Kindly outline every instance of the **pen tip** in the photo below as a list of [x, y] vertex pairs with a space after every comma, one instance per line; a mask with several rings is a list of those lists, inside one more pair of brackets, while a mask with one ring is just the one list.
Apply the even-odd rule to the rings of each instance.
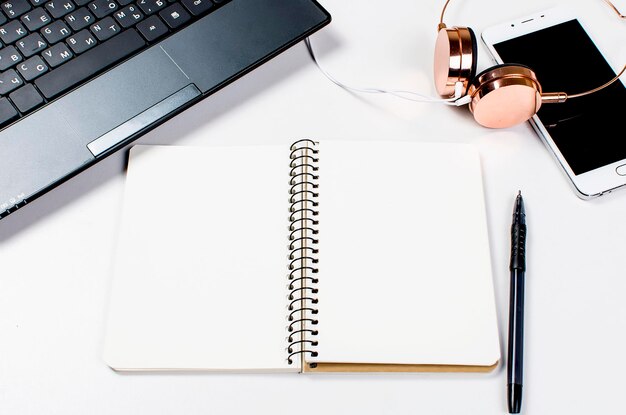
[[[519, 190], [514, 203], [514, 217], [517, 217], [517, 215], [521, 215], [523, 216], [525, 215], [524, 202], [521, 194], [521, 190]], [[526, 223], [522, 219], [522, 224]]]
[[522, 398], [522, 384], [507, 384], [508, 406], [508, 410], [510, 414], [517, 414], [521, 412]]

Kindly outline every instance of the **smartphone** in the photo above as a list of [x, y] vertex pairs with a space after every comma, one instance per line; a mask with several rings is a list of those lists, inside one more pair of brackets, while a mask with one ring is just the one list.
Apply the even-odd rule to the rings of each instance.
[[[563, 103], [542, 105], [539, 111], [530, 121], [533, 127], [562, 167], [570, 180], [578, 196], [584, 199], [596, 197], [626, 185], [626, 139], [624, 102], [626, 102], [626, 87], [621, 79], [606, 88], [587, 96], [569, 99]], [[614, 78], [616, 74], [576, 16], [568, 9], [559, 7], [488, 28], [480, 36], [497, 63], [514, 63], [526, 65], [535, 72], [544, 92], [562, 92], [573, 94], [591, 90], [604, 84]]]

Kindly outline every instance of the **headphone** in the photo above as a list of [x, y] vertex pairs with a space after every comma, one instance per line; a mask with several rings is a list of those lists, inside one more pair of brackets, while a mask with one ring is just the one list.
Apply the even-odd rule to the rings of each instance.
[[478, 56], [477, 49], [477, 38], [471, 28], [461, 26], [447, 27], [443, 20], [445, 12], [450, 0], [446, 0], [440, 18], [434, 56], [434, 79], [435, 87], [441, 99], [434, 98], [414, 92], [401, 90], [389, 90], [378, 88], [363, 88], [348, 86], [338, 81], [322, 68], [317, 60], [309, 38], [305, 38], [305, 43], [313, 60], [323, 74], [334, 83], [347, 90], [363, 93], [383, 93], [418, 102], [439, 103], [457, 106], [468, 105], [475, 119], [480, 125], [490, 128], [507, 128], [529, 120], [537, 113], [543, 103], [561, 103], [569, 99], [588, 95], [607, 87], [619, 79], [626, 69], [626, 64], [617, 76], [600, 87], [580, 93], [568, 95], [564, 92], [544, 93], [533, 69], [520, 64], [502, 64], [494, 66], [476, 74]]

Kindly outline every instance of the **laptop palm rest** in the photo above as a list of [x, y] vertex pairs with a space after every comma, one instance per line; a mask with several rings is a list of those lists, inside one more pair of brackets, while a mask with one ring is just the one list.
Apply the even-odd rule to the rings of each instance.
[[236, 0], [225, 5], [186, 29], [164, 40], [161, 45], [167, 53], [204, 94], [209, 94], [233, 80], [238, 78], [262, 63], [298, 41], [305, 35], [328, 23], [329, 17], [310, 0]]
[[158, 45], [140, 54], [27, 117], [11, 127], [0, 132], [1, 149], [0, 154], [0, 214], [23, 200], [31, 200], [34, 195], [61, 178], [66, 177], [95, 161], [94, 154], [104, 154], [104, 141], [99, 141], [99, 137], [109, 137], [107, 133], [138, 117], [138, 121], [145, 122], [156, 111], [163, 115], [170, 113], [174, 104], [185, 105], [182, 98], [191, 99], [199, 94], [188, 78]]

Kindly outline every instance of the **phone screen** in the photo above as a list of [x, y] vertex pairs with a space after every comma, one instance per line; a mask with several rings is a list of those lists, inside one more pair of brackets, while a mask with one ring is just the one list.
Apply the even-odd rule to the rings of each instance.
[[[610, 86], [596, 93], [583, 97], [570, 99], [562, 104], [543, 104], [537, 115], [575, 174], [578, 175], [626, 158], [626, 136], [624, 132], [626, 113], [623, 106], [626, 99], [626, 87], [618, 80]], [[504, 63], [516, 63], [528, 66], [535, 72], [544, 92], [562, 92], [573, 94], [593, 89], [609, 81], [616, 75], [577, 20], [576, 19], [493, 45]]]

